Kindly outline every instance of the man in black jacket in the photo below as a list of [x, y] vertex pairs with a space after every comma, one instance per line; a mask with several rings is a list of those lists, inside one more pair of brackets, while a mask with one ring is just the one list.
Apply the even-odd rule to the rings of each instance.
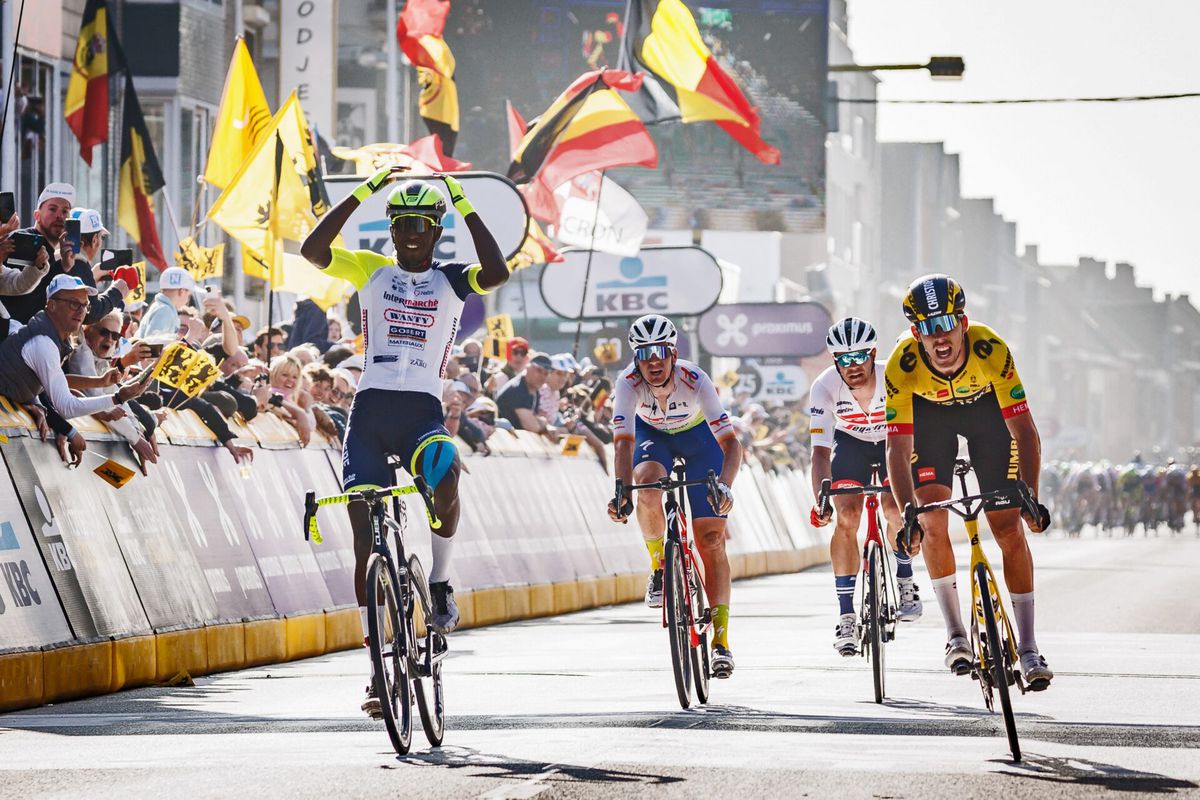
[[[12, 318], [26, 324], [33, 316], [46, 307], [46, 291], [52, 279], [59, 274], [74, 275], [91, 288], [97, 288], [90, 265], [81, 260], [76, 264], [75, 254], [64, 241], [65, 227], [75, 196], [75, 188], [69, 184], [57, 182], [48, 184], [39, 196], [34, 216], [35, 224], [23, 231], [40, 235], [45, 239], [49, 262], [49, 268], [39, 284], [27, 294], [10, 297], [4, 302]], [[119, 271], [109, 290], [89, 298], [89, 306], [84, 322], [89, 324], [98, 320], [114, 310], [123, 310], [125, 297], [131, 288]]]

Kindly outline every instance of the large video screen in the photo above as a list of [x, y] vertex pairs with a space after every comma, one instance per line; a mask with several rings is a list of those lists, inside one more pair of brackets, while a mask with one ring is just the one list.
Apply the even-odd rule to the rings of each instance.
[[[630, 189], [651, 214], [655, 227], [706, 227], [706, 215], [724, 214], [724, 227], [738, 227], [738, 216], [747, 229], [784, 229], [823, 224], [824, 188], [824, 114], [827, 73], [828, 0], [735, 0], [711, 7], [688, 2], [709, 49], [760, 111], [763, 138], [783, 152], [779, 166], [763, 165], [713, 123], [663, 123], [650, 127], [659, 149], [659, 169], [629, 168], [612, 175]], [[463, 121], [455, 156], [472, 162], [479, 168], [503, 172], [510, 161], [504, 101], [509, 98], [526, 119], [536, 118], [575, 77], [591, 69], [619, 66], [626, 3], [616, 0], [453, 0], [444, 37], [457, 59], [457, 78]]]

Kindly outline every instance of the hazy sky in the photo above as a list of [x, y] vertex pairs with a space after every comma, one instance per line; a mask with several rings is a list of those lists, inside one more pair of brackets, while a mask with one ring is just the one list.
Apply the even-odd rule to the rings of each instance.
[[[880, 139], [946, 142], [948, 151], [960, 153], [963, 195], [996, 197], [998, 211], [1018, 225], [1019, 244], [1038, 243], [1043, 263], [1074, 263], [1079, 255], [1135, 263], [1138, 282], [1163, 291], [1187, 291], [1200, 303], [1200, 100], [1196, 99], [1135, 103], [977, 107], [947, 106], [880, 106]], [[1118, 95], [1200, 91], [1200, 3], [1195, 0], [1037, 0], [850, 0], [850, 42], [859, 63], [921, 63], [930, 55], [963, 55], [968, 69], [962, 82], [931, 81], [925, 71], [882, 73], [881, 98], [995, 98]]]

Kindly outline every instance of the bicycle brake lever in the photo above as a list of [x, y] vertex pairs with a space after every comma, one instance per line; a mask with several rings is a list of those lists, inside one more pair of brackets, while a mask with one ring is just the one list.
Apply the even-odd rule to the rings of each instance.
[[316, 517], [318, 509], [315, 496], [315, 492], [306, 492], [305, 499], [304, 534], [306, 541], [313, 541], [318, 544], [322, 543], [323, 539], [320, 535]]

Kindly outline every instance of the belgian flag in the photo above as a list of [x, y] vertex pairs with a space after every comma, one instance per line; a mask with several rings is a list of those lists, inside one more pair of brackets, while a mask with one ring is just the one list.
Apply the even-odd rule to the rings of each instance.
[[130, 75], [126, 71], [126, 84], [123, 105], [122, 134], [118, 188], [118, 222], [134, 238], [145, 257], [163, 271], [168, 266], [158, 234], [152, 196], [165, 186], [165, 182]]
[[437, 135], [442, 141], [445, 153], [452, 157], [460, 125], [460, 114], [457, 87], [454, 77], [456, 66], [454, 57], [442, 36], [450, 6], [450, 0], [408, 0], [398, 19], [396, 34], [402, 50], [416, 68], [420, 87], [419, 112], [431, 134]]
[[530, 127], [518, 145], [507, 175], [515, 183], [527, 183], [537, 174], [551, 190], [583, 173], [620, 166], [643, 166], [651, 168], [657, 166], [657, 150], [645, 126], [617, 91], [636, 92], [641, 86], [643, 77], [618, 70], [587, 72], [570, 85]]
[[653, 75], [634, 104], [647, 123], [679, 119], [685, 123], [705, 121], [714, 122], [763, 162], [769, 164], [780, 164], [780, 151], [762, 140], [758, 113], [731, 77], [722, 69], [701, 38], [695, 19], [682, 0], [631, 0], [626, 38], [626, 54], [633, 68]]
[[106, 0], [88, 0], [84, 10], [65, 101], [66, 122], [80, 143], [80, 155], [91, 167], [93, 146], [107, 142], [108, 134], [109, 91], [109, 36]]

